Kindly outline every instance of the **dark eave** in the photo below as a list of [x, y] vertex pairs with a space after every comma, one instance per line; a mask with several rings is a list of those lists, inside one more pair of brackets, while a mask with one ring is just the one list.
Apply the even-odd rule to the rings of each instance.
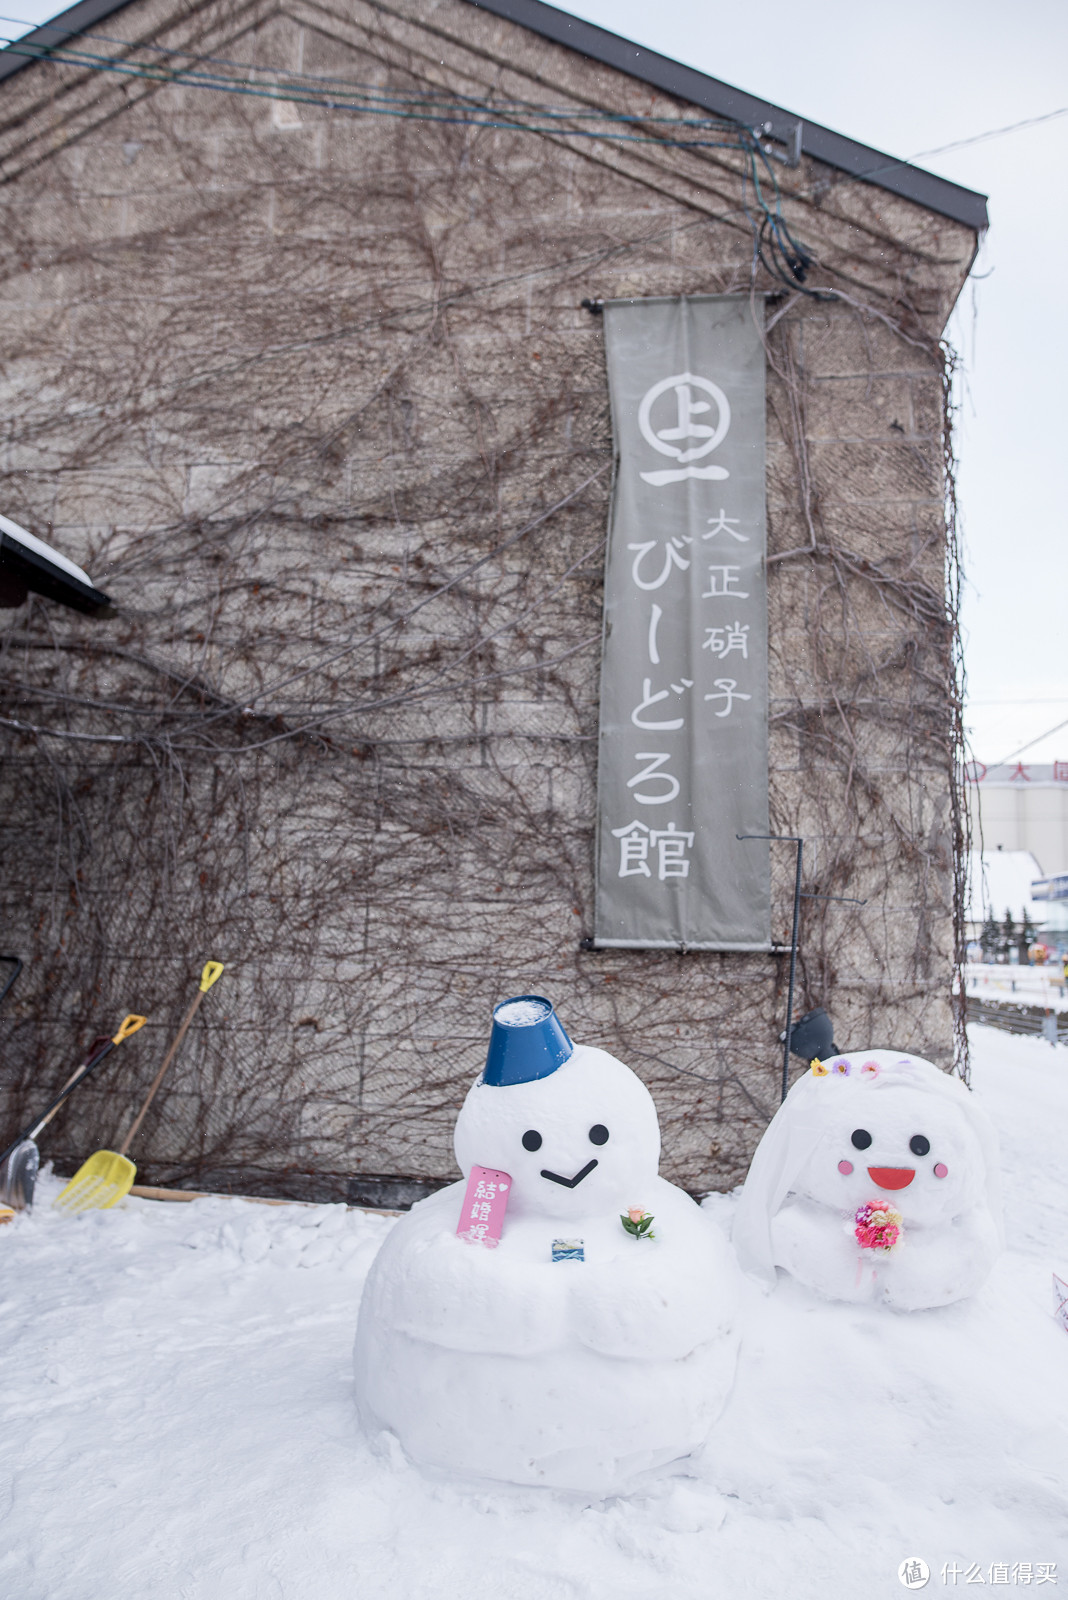
[[[759, 131], [784, 149], [789, 159], [804, 154], [849, 175], [907, 199], [978, 231], [988, 226], [987, 197], [855, 141], [585, 21], [537, 0], [468, 0], [480, 8], [648, 84], [676, 98]], [[0, 82], [75, 35], [89, 31], [106, 18], [123, 9], [132, 0], [83, 0], [0, 52]]]
[[13, 44], [0, 51], [0, 82], [16, 73], [57, 46], [65, 43], [71, 36], [87, 32], [98, 23], [125, 8], [131, 0], [79, 0], [76, 4], [56, 16], [52, 21], [24, 34]]
[[978, 230], [989, 226], [986, 197], [850, 139], [680, 63], [537, 0], [469, 0], [477, 6], [705, 110], [763, 131], [789, 151], [804, 154]]
[[110, 597], [11, 536], [5, 530], [0, 530], [0, 607], [7, 608], [22, 604], [30, 591], [89, 616], [109, 617], [117, 614]]

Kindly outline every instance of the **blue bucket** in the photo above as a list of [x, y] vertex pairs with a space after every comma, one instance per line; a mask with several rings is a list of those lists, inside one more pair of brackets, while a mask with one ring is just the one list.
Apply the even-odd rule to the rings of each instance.
[[486, 1065], [482, 1081], [486, 1085], [506, 1086], [538, 1080], [556, 1071], [572, 1054], [574, 1046], [559, 1021], [549, 1000], [537, 995], [523, 995], [500, 1003], [494, 1008], [492, 1029]]

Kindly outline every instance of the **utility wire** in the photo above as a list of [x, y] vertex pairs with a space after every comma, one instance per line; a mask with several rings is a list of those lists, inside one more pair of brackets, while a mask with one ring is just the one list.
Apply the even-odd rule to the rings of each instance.
[[[137, 49], [206, 66], [224, 67], [262, 77], [267, 87], [284, 88], [290, 85], [333, 85], [342, 87], [354, 98], [364, 97], [385, 104], [421, 104], [472, 109], [522, 112], [569, 120], [598, 120], [610, 123], [732, 129], [738, 126], [733, 119], [706, 115], [697, 117], [659, 117], [646, 114], [615, 112], [602, 107], [588, 108], [544, 105], [534, 102], [502, 98], [489, 104], [474, 97], [431, 88], [417, 92], [392, 89], [358, 80], [330, 75], [257, 67], [252, 63], [159, 45], [147, 40], [134, 45], [129, 40], [82, 30], [59, 30], [71, 37], [113, 45], [128, 51]], [[62, 43], [21, 52], [29, 59], [64, 59], [53, 55], [56, 50], [72, 47]], [[103, 56], [91, 59], [118, 63], [119, 56]], [[26, 41], [22, 35], [8, 41], [9, 46]], [[185, 79], [190, 69], [178, 68], [176, 73]], [[22, 21], [0, 15], [0, 22]]]
[[[8, 50], [29, 60], [49, 60], [91, 71], [112, 72], [162, 83], [173, 83], [256, 97], [401, 118], [486, 127], [497, 130], [546, 133], [698, 148], [749, 148], [758, 143], [756, 133], [725, 117], [667, 118], [572, 107], [561, 108], [519, 101], [482, 102], [472, 97], [448, 96], [432, 91], [413, 93], [386, 90], [349, 80], [285, 72], [165, 48], [148, 42], [131, 48], [188, 60], [191, 65], [174, 67], [94, 52], [63, 43], [48, 47], [19, 47], [20, 40], [8, 41]], [[726, 140], [672, 140], [659, 134], [623, 133], [615, 129], [632, 126], [733, 134]], [[211, 65], [229, 66], [253, 76], [240, 78], [206, 70]], [[564, 127], [565, 122], [593, 122], [609, 124], [605, 129]], [[123, 42], [82, 33], [81, 38], [119, 44]], [[341, 93], [331, 93], [329, 85], [339, 86]]]
[[[135, 45], [123, 38], [80, 29], [61, 29], [53, 22], [38, 23], [0, 14], [0, 22], [15, 24], [31, 32], [48, 28], [69, 38], [79, 38], [128, 49], [152, 50], [156, 54], [255, 74], [259, 73], [278, 86], [313, 84], [341, 86], [354, 98], [364, 93], [370, 100], [386, 103], [438, 104], [490, 109], [474, 98], [430, 89], [417, 93], [386, 89], [376, 84], [332, 75], [255, 67], [253, 63], [164, 46], [147, 40]], [[561, 120], [598, 120], [610, 123], [689, 127], [697, 129], [727, 128], [741, 126], [725, 116], [672, 117], [616, 112], [603, 108], [554, 107], [533, 102], [503, 99], [493, 104], [499, 111], [515, 110]], [[901, 160], [907, 162], [949, 152], [1068, 115], [1068, 106], [935, 147], [921, 150]], [[65, 45], [24, 51], [28, 58], [44, 59]], [[25, 33], [5, 39], [9, 48], [26, 38]]]
[[968, 708], [981, 706], [988, 707], [1004, 707], [1023, 704], [1031, 705], [1036, 704], [1065, 704], [1068, 700], [1068, 695], [1058, 695], [1054, 696], [1035, 696], [1001, 697], [993, 699], [968, 697]]
[[1068, 105], [1044, 114], [985, 132], [938, 147], [917, 152], [907, 159], [911, 161], [945, 153], [969, 146], [983, 141], [1037, 125], [1068, 114]]
[[1068, 114], [1068, 107], [1063, 107], [1036, 117], [1023, 120], [1013, 124], [990, 130], [941, 146], [916, 152], [909, 157], [887, 163], [853, 175], [853, 180], [875, 181], [882, 176], [908, 166], [914, 161], [961, 149], [984, 141], [1043, 123]]
[[[110, 36], [52, 27], [65, 41], [37, 46], [23, 37], [9, 41], [8, 50], [29, 59], [48, 59], [86, 71], [112, 73], [163, 84], [179, 84], [250, 97], [322, 106], [327, 109], [504, 131], [554, 135], [561, 138], [633, 143], [688, 150], [735, 149], [747, 159], [743, 182], [750, 182], [762, 218], [757, 222], [744, 207], [754, 235], [754, 255], [772, 275], [794, 290], [802, 285], [814, 258], [793, 236], [782, 212], [782, 191], [759, 130], [727, 117], [659, 117], [610, 111], [603, 108], [561, 107], [521, 101], [485, 101], [432, 89], [417, 92], [389, 89], [349, 79], [263, 68], [144, 41], [133, 43]], [[73, 38], [120, 47], [125, 55], [95, 53], [64, 42]], [[130, 60], [135, 51], [190, 63], [185, 66]], [[720, 138], [669, 137], [677, 129], [691, 134], [718, 133]], [[760, 166], [774, 193], [770, 200], [763, 193]], [[240, 78], [204, 68], [218, 67], [250, 75]], [[601, 127], [575, 127], [575, 123], [601, 123]]]
[[[743, 154], [762, 219], [759, 225], [751, 221], [756, 239], [755, 253], [772, 274], [794, 289], [803, 283], [813, 259], [792, 235], [782, 212], [782, 193], [767, 151], [756, 131], [730, 119], [685, 119], [651, 118], [569, 108], [565, 110], [513, 102], [501, 107], [471, 98], [443, 100], [434, 95], [406, 96], [376, 89], [350, 88], [341, 96], [313, 86], [320, 80], [302, 74], [293, 88], [291, 74], [269, 73], [275, 81], [263, 83], [200, 70], [194, 65], [176, 68], [93, 53], [61, 44], [46, 48], [21, 48], [16, 40], [7, 48], [29, 60], [46, 59], [91, 72], [113, 73], [158, 84], [187, 86], [248, 97], [320, 106], [330, 110], [505, 131], [553, 135], [559, 138], [634, 143], [687, 150], [729, 149]], [[725, 135], [719, 138], [672, 138], [667, 135], [675, 127]], [[207, 59], [149, 44], [129, 48], [181, 56], [192, 63]], [[763, 195], [760, 166], [775, 195], [771, 202]], [[607, 127], [574, 127], [566, 124], [600, 119]], [[619, 131], [621, 126], [664, 130], [645, 133]], [[770, 244], [770, 261], [764, 254], [765, 243]], [[248, 66], [244, 71], [268, 72]]]
[[[609, 125], [742, 133], [763, 153], [759, 132], [725, 117], [659, 117], [610, 111], [604, 108], [555, 107], [534, 102], [502, 100], [490, 104], [442, 90], [400, 91], [332, 75], [258, 68], [250, 63], [163, 46], [146, 40], [136, 44], [118, 37], [46, 24], [28, 24], [25, 19], [0, 15], [0, 21], [38, 32], [45, 28], [66, 36], [187, 61], [192, 65], [168, 71], [149, 63], [130, 65], [114, 56], [97, 56], [64, 43], [16, 48], [28, 35], [22, 34], [6, 38], [7, 49], [28, 59], [51, 59], [88, 70], [111, 71], [160, 82], [177, 81], [238, 94], [389, 115], [494, 128], [505, 131], [561, 132], [570, 137], [598, 137], [675, 145], [661, 134], [641, 135], [587, 129], [542, 127], [502, 120], [505, 116], [538, 118], [551, 123], [598, 122]], [[934, 147], [852, 176], [862, 180], [874, 178], [919, 159], [947, 153], [1068, 115], [1068, 106]], [[260, 88], [250, 81], [203, 72], [208, 65], [261, 76], [266, 80]], [[735, 141], [678, 140], [681, 148], [731, 148]], [[342, 91], [341, 97], [323, 98], [331, 84]]]
[[1058, 732], [1062, 729], [1068, 727], [1068, 718], [1027, 742], [994, 765], [1005, 765], [1030, 749], [1036, 744]]

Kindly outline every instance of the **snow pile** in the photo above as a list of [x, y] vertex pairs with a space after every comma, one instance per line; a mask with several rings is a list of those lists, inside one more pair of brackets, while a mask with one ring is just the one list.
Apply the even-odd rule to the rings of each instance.
[[[779, 1600], [889, 1600], [903, 1593], [896, 1569], [910, 1555], [927, 1560], [938, 1593], [944, 1562], [989, 1576], [990, 1562], [1064, 1562], [1068, 1538], [1068, 1469], [1062, 1443], [1068, 1420], [1068, 1342], [1051, 1315], [1050, 1271], [1068, 1275], [1063, 1136], [1068, 1106], [1068, 1057], [1042, 1042], [976, 1029], [976, 1085], [1001, 1134], [1008, 1249], [975, 1299], [903, 1316], [880, 1306], [832, 1304], [790, 1279], [747, 1300], [736, 1387], [703, 1455], [627, 1499], [594, 1500], [551, 1490], [479, 1484], [411, 1467], [396, 1446], [376, 1455], [356, 1426], [350, 1353], [362, 1283], [392, 1221], [331, 1207], [268, 1207], [227, 1200], [168, 1205], [129, 1200], [123, 1210], [70, 1219], [47, 1208], [59, 1184], [42, 1179], [39, 1209], [1, 1231], [3, 1388], [0, 1392], [0, 1594], [30, 1600], [354, 1600], [467, 1600], [476, 1592], [517, 1600]], [[729, 1227], [733, 1196], [708, 1202], [713, 1218]]]
[[[456, 1157], [466, 1176], [476, 1163], [511, 1175], [508, 1215], [499, 1247], [489, 1251], [456, 1237], [466, 1185], [461, 1182], [439, 1192], [398, 1223], [371, 1269], [356, 1346], [357, 1398], [369, 1432], [388, 1427], [417, 1462], [512, 1482], [602, 1493], [631, 1488], [648, 1471], [687, 1455], [704, 1442], [727, 1397], [736, 1367], [738, 1272], [725, 1236], [685, 1193], [659, 1177], [660, 1132], [653, 1098], [635, 1074], [608, 1052], [580, 1045], [551, 1075], [503, 1087], [477, 1080], [460, 1111], [455, 1134]], [[654, 1214], [653, 1237], [640, 1240], [625, 1231], [621, 1218], [630, 1208]], [[553, 1259], [564, 1235], [583, 1260]]]
[[972, 851], [969, 875], [970, 897], [967, 916], [970, 923], [979, 924], [991, 916], [1000, 923], [1009, 913], [1018, 924], [1026, 917], [1039, 927], [1049, 918], [1049, 903], [1031, 900], [1032, 884], [1044, 875], [1037, 858], [1027, 850]]
[[920, 1057], [871, 1049], [818, 1062], [796, 1082], [768, 1128], [753, 1159], [739, 1203], [732, 1236], [743, 1268], [772, 1285], [777, 1264], [803, 1283], [837, 1300], [883, 1302], [904, 1311], [949, 1304], [974, 1293], [985, 1281], [1002, 1244], [998, 1148], [993, 1126], [973, 1093]]
[[498, 1022], [511, 1026], [528, 1026], [542, 1021], [551, 1009], [547, 1002], [536, 998], [522, 998], [500, 1005], [495, 1009], [494, 1016]]

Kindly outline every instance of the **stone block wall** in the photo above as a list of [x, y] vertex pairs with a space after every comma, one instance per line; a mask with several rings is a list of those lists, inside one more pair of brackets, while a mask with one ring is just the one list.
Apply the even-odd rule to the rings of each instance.
[[[806, 837], [806, 892], [867, 902], [805, 901], [798, 1007], [827, 1003], [843, 1046], [898, 1044], [952, 1062], [955, 693], [947, 568], [940, 333], [975, 250], [968, 229], [810, 162], [779, 173], [789, 223], [816, 261], [802, 293], [755, 266], [748, 159], [737, 147], [698, 150], [390, 118], [256, 96], [289, 72], [388, 91], [683, 117], [688, 109], [469, 5], [186, 6], [139, 0], [109, 21], [108, 35], [238, 63], [254, 96], [37, 64], [0, 87], [1, 509], [82, 562], [121, 608], [113, 622], [88, 622], [40, 601], [7, 616], [1, 653], [6, 941], [33, 963], [8, 1004], [0, 1081], [5, 1126], [39, 1101], [92, 1036], [134, 1009], [151, 1021], [55, 1124], [45, 1152], [63, 1166], [122, 1135], [210, 956], [227, 963], [134, 1151], [149, 1179], [328, 1197], [386, 1194], [381, 1178], [449, 1179], [454, 1112], [482, 1063], [492, 1002], [530, 989], [551, 995], [573, 1036], [615, 1050], [649, 1082], [662, 1114], [667, 1175], [697, 1190], [737, 1183], [777, 1098], [786, 957], [590, 950], [602, 561], [613, 462], [601, 322], [582, 302], [631, 295], [767, 292], [772, 825]], [[775, 861], [773, 935], [788, 943], [793, 856]]]

